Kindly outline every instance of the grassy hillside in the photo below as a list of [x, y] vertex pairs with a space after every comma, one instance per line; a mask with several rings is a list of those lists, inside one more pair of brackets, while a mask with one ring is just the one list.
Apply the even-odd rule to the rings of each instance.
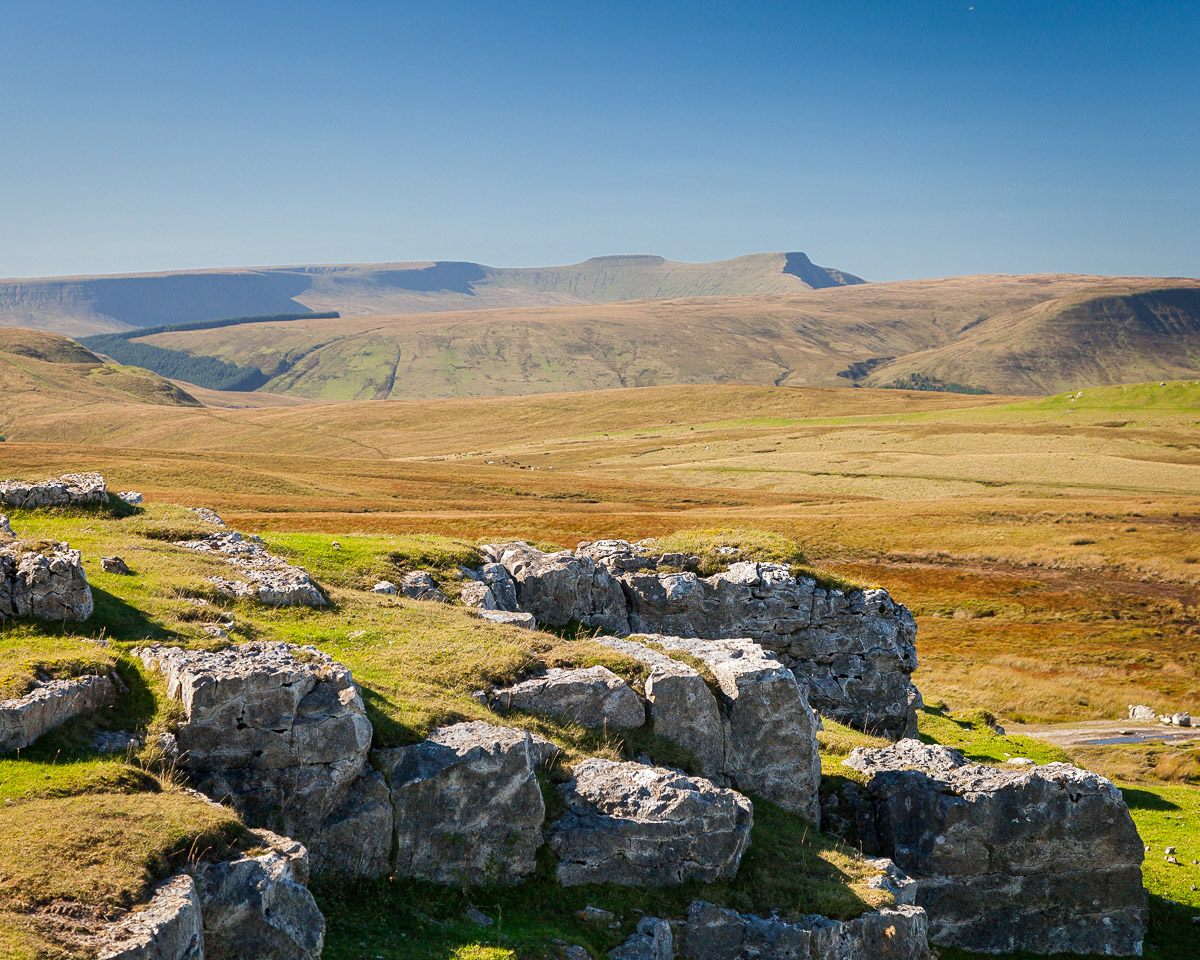
[[[1015, 277], [969, 277], [841, 287], [765, 296], [648, 300], [597, 305], [295, 321], [214, 330], [166, 332], [132, 341], [221, 360], [242, 369], [262, 369], [268, 391], [325, 400], [492, 396], [688, 383], [747, 383], [799, 386], [880, 385], [933, 378], [998, 393], [1045, 394], [1061, 389], [1140, 379], [1200, 375], [1200, 282], [1048, 275]], [[1127, 305], [1133, 319], [1120, 325], [1094, 304]], [[1005, 331], [1005, 340], [994, 342], [993, 331]]]
[[70, 420], [82, 410], [104, 407], [129, 413], [140, 405], [199, 407], [199, 402], [179, 386], [145, 369], [107, 363], [69, 338], [40, 331], [0, 327], [0, 438], [29, 415], [48, 414], [62, 422], [68, 434]]
[[301, 308], [361, 315], [570, 304], [664, 297], [783, 293], [863, 281], [842, 271], [814, 266], [803, 253], [770, 253], [711, 263], [677, 263], [658, 257], [603, 257], [568, 266], [536, 268], [496, 268], [468, 262], [357, 264], [194, 271], [109, 276], [0, 280], [0, 324], [44, 329], [74, 335], [91, 334], [252, 314], [286, 313]]
[[989, 318], [942, 346], [909, 355], [874, 369], [865, 383], [881, 386], [915, 372], [947, 381], [962, 380], [990, 389], [1018, 393], [1059, 391], [1074, 387], [1200, 375], [1200, 287], [1171, 288], [1167, 287], [1129, 293], [1055, 299], [1028, 309]]

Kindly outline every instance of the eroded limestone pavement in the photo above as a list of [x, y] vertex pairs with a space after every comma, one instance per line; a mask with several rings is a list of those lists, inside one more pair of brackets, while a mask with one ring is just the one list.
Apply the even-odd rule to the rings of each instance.
[[[747, 792], [855, 839], [879, 859], [873, 885], [892, 891], [897, 904], [845, 921], [751, 916], [697, 899], [685, 916], [643, 919], [629, 941], [610, 954], [617, 960], [925, 960], [929, 941], [981, 950], [1140, 952], [1146, 921], [1139, 838], [1118, 790], [1101, 777], [1061, 764], [1008, 771], [968, 764], [960, 754], [905, 739], [882, 751], [857, 751], [847, 762], [870, 777], [820, 802], [819, 714], [899, 738], [915, 731], [915, 622], [884, 590], [830, 590], [780, 564], [740, 562], [706, 579], [688, 570], [696, 560], [621, 541], [604, 541], [549, 555], [520, 543], [487, 546], [461, 597], [487, 616], [562, 625], [577, 621], [607, 631], [598, 640], [645, 664], [649, 674], [636, 690], [605, 667], [545, 670], [507, 688], [479, 692], [499, 721], [447, 725], [416, 745], [375, 750], [361, 693], [347, 669], [315, 648], [252, 642], [213, 652], [154, 646], [136, 651], [146, 668], [160, 673], [183, 714], [178, 730], [179, 763], [196, 787], [262, 829], [267, 854], [198, 867], [160, 885], [150, 906], [113, 925], [100, 957], [193, 960], [240, 956], [306, 958], [319, 956], [325, 926], [306, 886], [308, 869], [347, 878], [393, 876], [456, 885], [519, 884], [533, 873], [543, 844], [555, 854], [559, 883], [663, 886], [734, 878], [749, 843], [755, 810]], [[607, 730], [649, 728], [692, 754], [696, 775], [641, 762], [582, 761], [557, 788], [563, 812], [549, 818], [537, 773], [559, 753], [553, 742], [502, 722], [513, 711], [540, 713]], [[218, 585], [265, 603], [324, 603], [308, 575], [222, 525], [211, 536], [182, 545], [226, 557], [242, 579]], [[410, 578], [394, 592], [445, 602], [435, 582]]]

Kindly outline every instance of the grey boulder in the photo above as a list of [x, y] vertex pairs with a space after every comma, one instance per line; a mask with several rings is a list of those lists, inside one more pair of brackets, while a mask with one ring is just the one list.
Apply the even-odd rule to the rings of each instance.
[[114, 684], [108, 676], [91, 675], [72, 679], [54, 680], [41, 683], [21, 698], [0, 701], [0, 754], [28, 747], [44, 734], [83, 713], [97, 710], [112, 703], [116, 693]]
[[511, 709], [547, 714], [585, 726], [618, 729], [638, 728], [646, 722], [646, 711], [641, 699], [621, 678], [605, 667], [596, 666], [591, 668], [569, 669], [552, 668], [523, 682], [495, 691], [493, 702], [499, 709]]
[[418, 745], [376, 751], [374, 759], [388, 782], [394, 813], [395, 847], [394, 874], [446, 884], [467, 885], [517, 882], [535, 870], [535, 853], [541, 844], [545, 807], [535, 768], [558, 750], [551, 742], [523, 731], [475, 721], [439, 729]]
[[202, 910], [194, 879], [186, 874], [179, 874], [159, 884], [154, 890], [149, 904], [143, 909], [132, 912], [117, 922], [107, 926], [97, 953], [98, 960], [205, 960]]
[[94, 609], [93, 596], [83, 567], [81, 553], [58, 541], [41, 541], [26, 545], [19, 541], [0, 541], [0, 619], [26, 616], [48, 621], [83, 621], [90, 617]]
[[662, 919], [651, 917], [643, 917], [639, 922], [635, 932], [625, 943], [609, 952], [608, 957], [612, 960], [674, 960], [675, 956], [672, 931], [669, 923]]
[[66, 474], [58, 478], [35, 482], [15, 480], [0, 481], [0, 505], [27, 509], [89, 505], [102, 505], [107, 502], [106, 484], [103, 476], [93, 473], [79, 474]]
[[591, 758], [575, 766], [573, 779], [559, 787], [568, 811], [551, 826], [548, 840], [559, 861], [557, 872], [559, 882], [568, 886], [599, 882], [652, 887], [675, 885], [691, 880], [710, 882], [735, 875], [748, 843], [754, 815], [750, 801], [739, 793], [665, 768]]

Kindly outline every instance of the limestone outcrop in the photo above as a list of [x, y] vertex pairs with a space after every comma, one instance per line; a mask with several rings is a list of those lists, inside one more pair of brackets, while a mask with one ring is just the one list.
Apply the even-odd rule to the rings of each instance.
[[809, 706], [794, 674], [776, 657], [751, 640], [707, 640], [656, 635], [632, 638], [660, 647], [666, 655], [685, 654], [704, 662], [713, 673], [719, 692], [718, 702], [722, 733], [722, 773], [742, 789], [753, 792], [807, 818], [816, 826], [820, 821], [820, 762], [816, 734], [821, 722]]
[[481, 547], [488, 559], [503, 566], [514, 583], [516, 607], [534, 615], [538, 621], [553, 626], [563, 626], [577, 622], [619, 634], [628, 633], [630, 629], [625, 600], [620, 584], [592, 559], [566, 550], [548, 554], [520, 542]]
[[307, 887], [309, 873], [306, 847], [290, 839], [262, 831], [256, 831], [269, 852], [258, 856], [245, 856], [228, 861], [195, 865], [196, 890], [201, 908], [204, 930], [204, 960], [243, 960], [249, 956], [259, 960], [319, 960], [324, 944], [325, 920]]
[[176, 733], [181, 765], [202, 793], [219, 800], [228, 798], [250, 823], [275, 828], [324, 850], [318, 839], [328, 817], [344, 817], [342, 806], [365, 771], [373, 733], [359, 692], [349, 671], [312, 647], [296, 648], [283, 643], [252, 643], [215, 651], [190, 651], [172, 647], [153, 646], [136, 651], [145, 666], [164, 676], [168, 696], [182, 704], [185, 716]]
[[[813, 709], [833, 719], [897, 739], [915, 733], [915, 711], [921, 700], [910, 679], [917, 663], [915, 649], [916, 624], [909, 611], [881, 589], [843, 589], [827, 586], [780, 563], [733, 562], [726, 571], [704, 578], [685, 567], [696, 565], [696, 558], [680, 554], [655, 554], [646, 546], [612, 540], [581, 544], [578, 550], [547, 554], [519, 542], [482, 547], [487, 558], [503, 567], [515, 585], [515, 599], [506, 600], [497, 584], [506, 582], [494, 570], [485, 591], [473, 585], [467, 597], [472, 606], [533, 612], [539, 621], [556, 627], [575, 621], [616, 634], [643, 633], [719, 640], [748, 638], [776, 654], [797, 676]], [[481, 570], [479, 583], [488, 580]]]
[[710, 688], [707, 681], [695, 667], [634, 639], [600, 637], [598, 641], [647, 665], [651, 671], [644, 685], [648, 717], [655, 735], [671, 741], [688, 751], [694, 759], [699, 773], [721, 785], [727, 785], [726, 743], [721, 712], [717, 697]]
[[492, 699], [492, 706], [504, 710], [517, 710], [547, 714], [587, 726], [611, 729], [625, 729], [641, 727], [646, 721], [646, 710], [640, 698], [621, 678], [605, 667], [596, 666], [584, 669], [569, 669], [553, 668], [512, 686], [497, 690]]
[[408, 598], [413, 599], [445, 603], [449, 602], [445, 594], [438, 586], [429, 572], [417, 571], [404, 574], [399, 587], [399, 592]]
[[0, 481], [0, 504], [19, 509], [30, 509], [93, 505], [103, 505], [108, 501], [105, 480], [101, 475], [93, 473], [66, 474], [58, 478], [34, 482], [17, 480]]
[[884, 748], [855, 748], [843, 762], [844, 766], [871, 775], [881, 772], [914, 768], [932, 772], [948, 772], [967, 765], [968, 761], [962, 752], [940, 744], [927, 744], [919, 740], [908, 738]]
[[710, 882], [735, 875], [748, 843], [754, 814], [749, 800], [737, 792], [664, 768], [590, 758], [575, 766], [573, 779], [559, 787], [568, 811], [550, 826], [549, 844], [559, 859], [557, 878], [564, 885], [599, 883], [654, 887], [676, 885], [691, 880]]
[[82, 713], [94, 711], [112, 703], [116, 692], [112, 680], [107, 676], [92, 675], [71, 679], [53, 680], [40, 683], [30, 692], [19, 698], [0, 701], [0, 754], [26, 748], [35, 742], [39, 737]]
[[236, 580], [214, 576], [209, 580], [226, 594], [240, 598], [255, 599], [268, 606], [287, 606], [304, 605], [316, 607], [326, 605], [326, 599], [304, 568], [293, 565], [270, 553], [257, 537], [244, 537], [239, 532], [217, 532], [203, 539], [180, 542], [178, 546], [219, 556], [236, 569], [243, 579]]
[[49, 621], [84, 621], [92, 615], [94, 608], [93, 596], [84, 570], [80, 551], [72, 549], [66, 544], [51, 540], [34, 541], [0, 540], [0, 619], [26, 616]]
[[956, 762], [943, 753], [933, 758], [931, 769], [914, 769], [921, 751], [915, 746], [897, 744], [894, 757], [870, 756], [869, 813], [880, 851], [916, 881], [916, 902], [928, 912], [932, 942], [985, 952], [1010, 951], [1139, 954], [1148, 919], [1140, 867], [1145, 851], [1120, 792], [1108, 779], [1060, 762], [1011, 770]]
[[643, 917], [638, 923], [635, 933], [623, 944], [609, 952], [608, 957], [612, 960], [674, 960], [675, 956], [672, 930], [670, 924], [665, 920], [653, 917]]
[[475, 721], [442, 728], [417, 745], [376, 751], [374, 759], [389, 785], [395, 825], [395, 875], [458, 885], [517, 882], [534, 871], [536, 851], [541, 844], [545, 807], [535, 768], [558, 750], [551, 742], [523, 731]]
[[687, 960], [927, 960], [931, 955], [928, 945], [926, 912], [918, 907], [904, 904], [868, 912], [852, 920], [840, 921], [814, 916], [791, 922], [769, 917], [745, 915], [701, 901], [692, 902], [687, 921], [678, 924], [678, 956]]
[[536, 619], [532, 614], [499, 610], [482, 609], [477, 612], [480, 619], [501, 625], [515, 627], [528, 630], [537, 630]]
[[9, 519], [6, 514], [0, 513], [0, 542], [15, 539], [16, 536], [10, 524]]
[[150, 903], [144, 909], [135, 911], [108, 927], [103, 936], [104, 945], [98, 950], [98, 960], [205, 960], [202, 911], [194, 879], [186, 874], [178, 874], [155, 887]]

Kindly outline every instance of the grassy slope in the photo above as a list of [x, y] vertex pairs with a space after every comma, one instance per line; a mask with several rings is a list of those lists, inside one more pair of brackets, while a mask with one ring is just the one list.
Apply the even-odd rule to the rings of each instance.
[[[351, 264], [301, 267], [249, 268], [109, 276], [0, 280], [0, 322], [78, 335], [232, 316], [290, 312], [303, 305], [317, 311], [336, 309], [346, 313], [369, 314], [534, 306], [663, 296], [732, 295], [787, 292], [808, 288], [798, 276], [785, 272], [785, 254], [760, 254], [715, 263], [689, 264], [642, 257], [607, 257], [568, 266], [522, 269], [493, 268], [471, 263], [431, 263]], [[815, 282], [855, 282], [857, 278], [807, 265]]]
[[[708, 298], [513, 310], [496, 310], [255, 325], [252, 335], [241, 328], [156, 335], [147, 343], [208, 355], [275, 374], [269, 390], [328, 400], [504, 395], [674, 383], [745, 383], [846, 386], [852, 381], [837, 374], [862, 361], [900, 357], [869, 375], [871, 384], [883, 384], [914, 370], [999, 392], [1037, 394], [1074, 386], [1183, 375], [1199, 370], [1196, 281], [1047, 275], [1022, 277], [973, 277], [854, 286], [769, 296]], [[1140, 305], [1127, 323], [1115, 324], [1109, 314], [1132, 302]], [[1157, 286], [1164, 291], [1149, 299], [1129, 294]], [[1018, 363], [1009, 358], [1014, 345], [1027, 352]]]
[[[459, 609], [373, 595], [366, 590], [377, 577], [420, 567], [448, 575], [473, 555], [469, 542], [429, 536], [272, 534], [267, 543], [318, 574], [334, 602], [328, 610], [271, 610], [214, 596], [203, 578], [222, 567], [211, 558], [176, 548], [162, 538], [188, 535], [203, 528], [192, 513], [153, 504], [145, 514], [119, 519], [100, 512], [14, 513], [14, 525], [25, 535], [62, 537], [83, 550], [97, 600], [97, 616], [73, 631], [75, 638], [103, 635], [114, 643], [103, 655], [116, 657], [133, 695], [118, 707], [52, 735], [19, 758], [0, 761], [0, 797], [17, 801], [23, 838], [38, 836], [37, 825], [54, 824], [55, 838], [73, 837], [87, 811], [112, 811], [126, 823], [146, 824], [119, 837], [90, 830], [88, 838], [110, 852], [99, 875], [95, 858], [64, 873], [39, 867], [12, 888], [29, 895], [53, 880], [55, 895], [112, 902], [137, 897], [146, 883], [163, 872], [182, 843], [170, 793], [160, 800], [156, 782], [126, 763], [96, 757], [81, 747], [93, 725], [139, 731], [171, 723], [172, 713], [159, 688], [123, 652], [145, 639], [204, 646], [203, 623], [222, 609], [234, 613], [234, 640], [281, 639], [315, 643], [350, 665], [363, 688], [379, 744], [412, 743], [438, 724], [489, 715], [469, 694], [486, 683], [509, 681], [541, 663], [586, 665], [600, 661], [633, 678], [641, 667], [591, 643], [485, 625]], [[669, 891], [635, 891], [607, 888], [560, 891], [549, 880], [552, 863], [544, 860], [534, 881], [515, 890], [445, 890], [408, 882], [316, 887], [330, 922], [327, 958], [378, 956], [399, 960], [420, 957], [536, 957], [553, 936], [587, 944], [598, 956], [625, 937], [639, 910], [677, 917], [698, 894], [743, 910], [852, 913], [875, 896], [860, 884], [864, 873], [852, 854], [760, 801], [754, 843], [737, 882]], [[1188, 914], [1200, 907], [1200, 897], [1186, 888], [1187, 869], [1169, 870], [1158, 854], [1146, 863], [1147, 884], [1154, 896], [1151, 958], [1182, 960], [1198, 945]], [[1129, 788], [1130, 805], [1148, 844], [1178, 846], [1181, 859], [1195, 856], [1195, 830], [1190, 825], [1200, 791], [1150, 782]], [[959, 747], [978, 759], [1000, 763], [1009, 755], [1029, 756], [1044, 762], [1063, 758], [1063, 752], [1035, 741], [995, 735], [983, 725], [984, 717], [952, 718], [931, 709], [921, 718], [924, 737]], [[512, 715], [502, 722], [527, 725], [559, 741], [569, 759], [587, 754], [630, 756], [664, 749], [644, 736], [608, 737], [567, 724]], [[0, 657], [67, 673], [54, 652], [65, 632], [40, 625], [0, 626]], [[825, 771], [839, 776], [839, 757], [868, 737], [831, 724], [822, 736]], [[39, 940], [10, 894], [0, 921], [0, 936], [28, 944]], [[625, 918], [620, 930], [597, 928], [577, 920], [575, 911], [588, 904], [612, 908]], [[111, 551], [124, 555], [136, 572], [129, 579], [100, 572], [96, 558]], [[777, 555], [786, 547], [775, 537], [738, 535], [747, 548]], [[467, 906], [478, 906], [500, 923], [484, 932], [462, 918]], [[187, 837], [233, 828], [189, 819]], [[709, 539], [688, 535], [671, 545], [705, 551]], [[42, 659], [29, 649], [31, 632], [47, 639]]]

